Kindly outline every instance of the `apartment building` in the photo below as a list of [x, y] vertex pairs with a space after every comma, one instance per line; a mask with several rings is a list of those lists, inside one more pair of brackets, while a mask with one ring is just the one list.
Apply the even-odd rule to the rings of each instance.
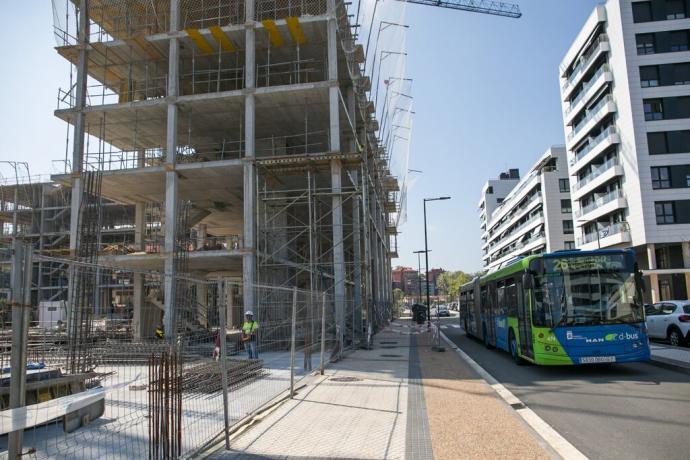
[[510, 169], [509, 171], [501, 173], [497, 179], [489, 179], [481, 190], [481, 197], [478, 205], [480, 224], [480, 228], [483, 235], [486, 231], [488, 222], [492, 214], [519, 181], [520, 178], [519, 169]]
[[594, 9], [562, 60], [559, 72], [577, 247], [583, 249], [618, 247], [634, 247], [640, 268], [649, 280], [648, 301], [687, 297], [690, 284], [690, 50], [690, 0], [610, 0]]
[[511, 191], [504, 196], [488, 217], [486, 227], [482, 229], [482, 244], [484, 266], [489, 270], [499, 268], [511, 259], [532, 254], [575, 248], [574, 234], [565, 147], [561, 146], [553, 146], [546, 151], [524, 177], [516, 183]]

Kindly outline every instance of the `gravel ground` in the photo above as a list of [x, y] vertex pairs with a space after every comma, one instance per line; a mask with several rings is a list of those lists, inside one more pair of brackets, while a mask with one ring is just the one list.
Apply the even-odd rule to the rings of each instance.
[[422, 373], [427, 412], [431, 434], [434, 458], [441, 459], [475, 458], [480, 459], [492, 458], [515, 459], [547, 459], [551, 457], [517, 416], [472, 369], [451, 350], [442, 353], [430, 351], [430, 334], [423, 334], [418, 337], [418, 350]]

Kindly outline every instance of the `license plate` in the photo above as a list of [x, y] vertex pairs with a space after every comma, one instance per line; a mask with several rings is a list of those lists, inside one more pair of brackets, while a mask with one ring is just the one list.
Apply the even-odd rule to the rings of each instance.
[[594, 356], [592, 357], [581, 357], [580, 360], [580, 364], [605, 363], [611, 363], [616, 362], [616, 357], [614, 356]]

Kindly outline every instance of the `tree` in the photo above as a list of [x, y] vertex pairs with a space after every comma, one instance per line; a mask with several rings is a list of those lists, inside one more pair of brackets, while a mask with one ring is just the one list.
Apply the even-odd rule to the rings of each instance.
[[404, 300], [405, 294], [400, 288], [395, 288], [393, 291], [393, 317], [400, 317], [404, 307]]
[[437, 284], [438, 288], [452, 299], [456, 299], [459, 295], [460, 287], [464, 284], [472, 280], [473, 276], [462, 271], [457, 271], [453, 272], [442, 272], [437, 279]]

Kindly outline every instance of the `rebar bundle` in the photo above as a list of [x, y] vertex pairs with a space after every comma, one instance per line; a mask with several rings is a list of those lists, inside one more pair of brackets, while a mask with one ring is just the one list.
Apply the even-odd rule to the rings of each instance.
[[[94, 367], [92, 351], [92, 323], [94, 308], [94, 301], [97, 279], [97, 272], [94, 268], [87, 266], [75, 266], [72, 273], [70, 304], [68, 322], [68, 351], [66, 367], [69, 373], [85, 373]], [[97, 264], [102, 224], [101, 219], [102, 206], [101, 197], [101, 188], [102, 176], [99, 171], [82, 173], [83, 189], [78, 214], [78, 230], [75, 254], [75, 260], [92, 264]]]
[[164, 352], [160, 355], [152, 355], [149, 360], [148, 422], [149, 426], [149, 459], [169, 459], [179, 457], [182, 451], [182, 369], [181, 360], [176, 352]]

